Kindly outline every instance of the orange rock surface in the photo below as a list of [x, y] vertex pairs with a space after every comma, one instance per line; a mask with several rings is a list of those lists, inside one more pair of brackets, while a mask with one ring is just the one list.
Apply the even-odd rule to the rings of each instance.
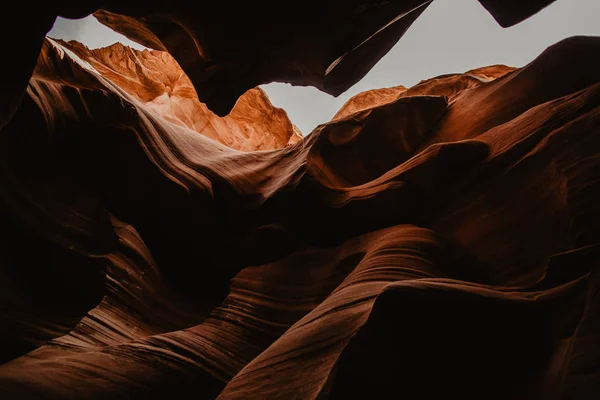
[[230, 114], [222, 118], [216, 115], [200, 102], [189, 79], [176, 62], [167, 52], [152, 50], [139, 51], [117, 43], [106, 48], [91, 50], [77, 42], [64, 43], [59, 41], [60, 45], [72, 51], [89, 64], [103, 76], [134, 97], [150, 109], [170, 122], [186, 127], [235, 149], [246, 151], [277, 149], [294, 143], [302, 138], [302, 134], [289, 120], [285, 111], [272, 105], [265, 92], [259, 88], [251, 89], [240, 97]]

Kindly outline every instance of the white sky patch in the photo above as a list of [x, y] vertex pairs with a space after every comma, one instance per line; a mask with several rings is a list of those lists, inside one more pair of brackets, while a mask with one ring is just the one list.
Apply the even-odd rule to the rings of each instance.
[[119, 42], [138, 50], [143, 50], [145, 47], [116, 32], [102, 24], [95, 18], [95, 17], [91, 16], [81, 19], [70, 19], [58, 18], [50, 32], [46, 36], [57, 39], [62, 39], [66, 41], [75, 40], [85, 45], [91, 49], [95, 49], [109, 46], [117, 42]]

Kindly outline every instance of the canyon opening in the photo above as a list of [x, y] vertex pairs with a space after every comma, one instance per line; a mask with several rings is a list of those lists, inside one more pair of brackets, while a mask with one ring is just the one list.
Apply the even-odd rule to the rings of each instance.
[[395, 0], [308, 0], [287, 4], [279, 2], [106, 2], [61, 0], [33, 10], [27, 4], [12, 4], [2, 28], [7, 41], [0, 120], [0, 387], [1, 399], [340, 399], [437, 398], [496, 399], [600, 399], [600, 23], [600, 3], [594, 0]]

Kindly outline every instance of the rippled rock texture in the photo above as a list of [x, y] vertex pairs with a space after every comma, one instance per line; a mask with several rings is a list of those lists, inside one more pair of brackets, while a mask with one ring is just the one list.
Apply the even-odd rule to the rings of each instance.
[[[255, 399], [439, 398], [444, 397], [507, 399], [596, 399], [600, 394], [600, 134], [600, 38], [576, 37], [555, 44], [523, 69], [495, 66], [432, 78], [411, 88], [397, 87], [358, 94], [329, 122], [297, 142], [274, 151], [240, 152], [199, 133], [185, 117], [188, 107], [203, 107], [191, 94], [188, 80], [150, 67], [174, 62], [161, 52], [135, 52], [120, 46], [96, 51], [47, 39], [19, 110], [0, 135], [0, 229], [5, 239], [0, 243], [0, 397], [10, 399], [152, 398]], [[242, 121], [249, 105], [264, 104], [264, 95], [256, 89], [239, 101], [229, 121]], [[285, 126], [270, 126], [263, 136], [290, 131], [288, 119], [281, 118]], [[248, 124], [259, 133], [263, 122], [250, 115]], [[210, 122], [223, 121], [203, 109]], [[143, 69], [134, 75], [128, 65]]]

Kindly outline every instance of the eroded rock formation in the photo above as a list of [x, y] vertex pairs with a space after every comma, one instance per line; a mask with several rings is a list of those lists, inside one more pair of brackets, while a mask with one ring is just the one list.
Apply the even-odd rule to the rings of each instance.
[[[32, 77], [27, 57], [7, 66], [19, 72], [4, 90], [0, 141], [0, 329], [0, 399], [152, 398], [257, 399], [439, 398], [506, 399], [597, 399], [600, 395], [600, 137], [600, 38], [576, 37], [561, 41], [520, 70], [499, 65], [428, 79], [415, 86], [375, 90], [354, 96], [336, 115], [305, 138], [286, 146], [294, 131], [288, 119], [270, 105], [260, 90], [249, 90], [225, 119], [211, 114], [193, 94], [192, 81], [201, 99], [226, 109], [246, 85], [283, 76], [297, 84], [324, 85], [335, 91], [352, 84], [402, 33], [427, 1], [329, 3], [312, 21], [323, 40], [318, 44], [302, 19], [317, 7], [311, 2], [285, 27], [281, 19], [267, 24], [273, 43], [248, 27], [263, 6], [244, 8], [222, 27], [226, 4], [211, 5], [204, 16], [183, 15], [188, 4], [155, 5], [126, 2], [97, 12], [105, 22], [142, 41], [153, 39], [155, 49], [167, 48], [193, 79], [176, 72], [174, 59], [159, 51], [135, 52], [121, 46], [91, 51], [77, 44], [37, 38], [51, 15], [81, 16], [99, 9], [97, 4], [50, 4], [36, 16], [36, 26], [21, 43], [28, 50], [43, 47]], [[550, 2], [480, 1], [505, 25], [521, 20]], [[330, 78], [322, 74], [332, 57], [344, 54]], [[199, 113], [209, 128], [200, 129], [190, 112]], [[282, 147], [272, 151], [245, 151], [253, 148]], [[291, 40], [286, 31], [308, 36]], [[215, 36], [227, 27], [234, 27], [227, 36]], [[238, 61], [255, 51], [244, 65]]]
[[426, 398], [450, 396], [523, 399], [596, 398], [599, 393], [600, 247], [600, 157], [600, 38], [576, 37], [555, 44], [523, 69], [495, 66], [429, 79], [411, 88], [400, 87], [361, 94], [349, 101], [332, 121], [295, 144], [270, 152], [238, 152], [165, 117], [163, 109], [129, 87], [149, 87], [162, 80], [155, 77], [148, 83], [126, 80], [120, 71], [102, 71], [109, 63], [100, 56], [84, 60], [67, 51], [66, 45], [48, 40], [20, 108], [2, 134], [0, 173], [3, 242], [1, 250], [2, 289], [0, 395], [4, 398], [159, 398], [188, 395], [208, 399], [301, 399], [384, 398], [388, 393]]

